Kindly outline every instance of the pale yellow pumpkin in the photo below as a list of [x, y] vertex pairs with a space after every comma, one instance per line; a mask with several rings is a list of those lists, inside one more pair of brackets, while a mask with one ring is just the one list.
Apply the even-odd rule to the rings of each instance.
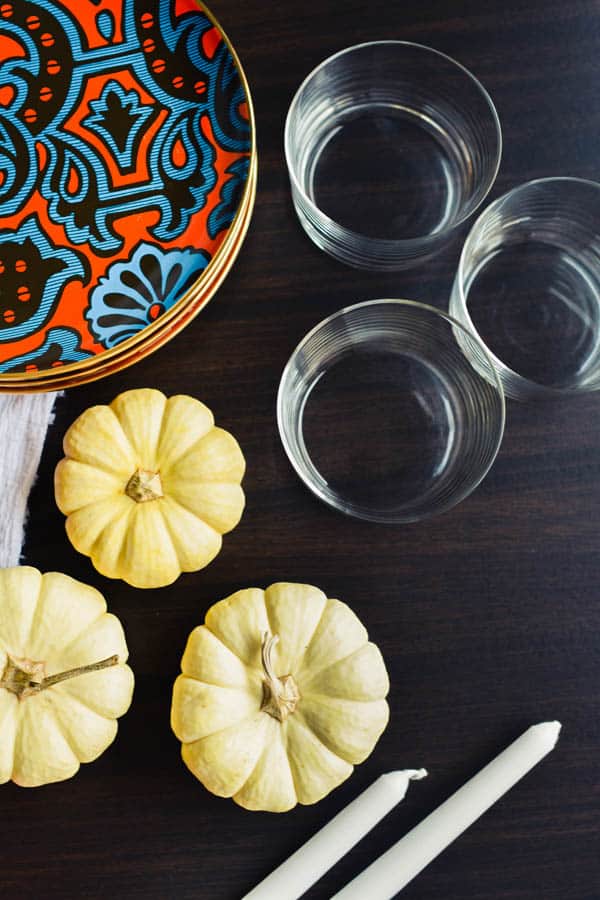
[[280, 583], [263, 590], [253, 588], [240, 591], [210, 607], [203, 625], [192, 630], [182, 660], [182, 673], [175, 681], [170, 724], [182, 744], [182, 759], [194, 775], [215, 795], [232, 798], [240, 805], [250, 810], [287, 811], [297, 804], [314, 804], [350, 776], [354, 767], [369, 755], [389, 720], [387, 672], [379, 649], [369, 641], [366, 629], [346, 604], [326, 597], [321, 590], [308, 585]]
[[139, 389], [122, 393], [108, 406], [95, 406], [85, 411], [68, 430], [63, 441], [66, 458], [60, 461], [55, 472], [55, 497], [60, 510], [67, 516], [66, 531], [76, 550], [90, 557], [96, 570], [109, 577], [122, 579], [135, 587], [152, 588], [172, 584], [182, 572], [198, 571], [212, 561], [222, 547], [222, 535], [237, 526], [246, 501], [240, 483], [245, 471], [245, 460], [233, 435], [215, 426], [212, 412], [197, 399], [179, 394], [168, 399], [158, 389]]
[[126, 663], [128, 652], [121, 624], [115, 616], [107, 613], [105, 600], [98, 591], [63, 574], [51, 572], [43, 575], [34, 567], [16, 567], [0, 570], [0, 784], [12, 780], [21, 786], [32, 787], [69, 778], [77, 772], [81, 763], [93, 761], [112, 743], [117, 733], [117, 719], [129, 709], [133, 690], [133, 673]]

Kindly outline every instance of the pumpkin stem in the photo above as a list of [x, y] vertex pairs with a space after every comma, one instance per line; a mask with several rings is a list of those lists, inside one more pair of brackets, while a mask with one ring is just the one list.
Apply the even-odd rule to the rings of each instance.
[[9, 656], [7, 665], [0, 682], [0, 686], [16, 694], [19, 700], [38, 693], [51, 686], [66, 680], [94, 671], [117, 665], [119, 661], [118, 655], [114, 655], [101, 661], [44, 677], [41, 681], [31, 680], [41, 673], [44, 664], [22, 660], [16, 661]]
[[264, 632], [262, 639], [261, 652], [261, 659], [265, 677], [263, 681], [263, 697], [261, 710], [267, 713], [280, 722], [284, 722], [290, 714], [294, 712], [300, 699], [300, 693], [294, 679], [291, 674], [279, 677], [275, 675], [272, 658], [273, 648], [279, 640], [279, 636]]
[[138, 468], [130, 478], [125, 488], [125, 494], [138, 503], [159, 499], [163, 497], [162, 483], [159, 473]]

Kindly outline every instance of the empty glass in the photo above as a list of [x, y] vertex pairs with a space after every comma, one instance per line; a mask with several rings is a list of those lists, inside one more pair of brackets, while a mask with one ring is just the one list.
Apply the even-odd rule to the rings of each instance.
[[[398, 523], [415, 521], [450, 508], [472, 492], [490, 468], [500, 446], [504, 425], [504, 396], [489, 355], [479, 341], [441, 310], [411, 301], [383, 299], [361, 303], [339, 311], [315, 327], [298, 345], [283, 372], [278, 395], [278, 424], [284, 448], [298, 475], [318, 497], [340, 511], [375, 522]], [[477, 355], [477, 370], [468, 360]]]
[[600, 389], [600, 184], [575, 178], [548, 178], [530, 182], [516, 188], [490, 205], [475, 223], [464, 246], [450, 300], [450, 312], [470, 330], [475, 330], [490, 351], [508, 397], [525, 400]]
[[366, 269], [391, 270], [407, 268], [436, 253], [482, 202], [495, 180], [501, 156], [501, 131], [494, 105], [484, 88], [466, 69], [442, 53], [414, 43], [383, 41], [354, 46], [327, 59], [307, 77], [295, 96], [288, 112], [285, 130], [285, 149], [294, 205], [303, 228], [319, 247], [345, 263]]

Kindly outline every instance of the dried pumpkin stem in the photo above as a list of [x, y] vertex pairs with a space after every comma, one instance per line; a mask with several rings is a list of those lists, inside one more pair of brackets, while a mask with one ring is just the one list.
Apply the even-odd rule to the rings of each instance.
[[117, 665], [119, 661], [118, 655], [114, 655], [101, 661], [91, 664], [69, 670], [46, 677], [39, 685], [39, 690], [42, 690], [53, 685], [90, 672], [99, 670]]
[[265, 677], [263, 681], [263, 698], [261, 710], [283, 723], [295, 710], [301, 697], [295, 681], [291, 674], [278, 677], [274, 672], [272, 656], [274, 647], [279, 640], [279, 636], [264, 632], [261, 647], [261, 659]]
[[0, 683], [0, 687], [4, 687], [17, 695], [19, 699], [23, 699], [61, 682], [89, 673], [117, 665], [119, 661], [118, 655], [114, 655], [101, 661], [48, 676], [38, 682], [31, 679], [31, 674], [22, 669], [10, 658], [4, 674], [4, 678]]
[[129, 480], [125, 488], [126, 495], [136, 502], [141, 503], [159, 499], [164, 496], [160, 474], [157, 472], [146, 470], [139, 468], [134, 473]]

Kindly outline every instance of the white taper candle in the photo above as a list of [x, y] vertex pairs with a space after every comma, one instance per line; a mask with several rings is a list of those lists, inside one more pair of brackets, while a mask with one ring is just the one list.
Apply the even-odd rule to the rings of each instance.
[[559, 722], [545, 722], [531, 727], [513, 743], [440, 806], [341, 890], [333, 900], [390, 900], [452, 842], [545, 756], [553, 749], [558, 739], [561, 726]]
[[404, 798], [410, 781], [426, 777], [426, 770], [414, 770], [394, 771], [381, 776], [267, 877], [245, 896], [244, 900], [295, 900], [304, 893]]

